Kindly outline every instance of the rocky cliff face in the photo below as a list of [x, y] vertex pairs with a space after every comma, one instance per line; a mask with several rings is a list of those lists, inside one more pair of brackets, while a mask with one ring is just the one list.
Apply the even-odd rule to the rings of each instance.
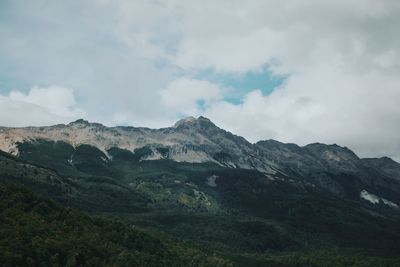
[[241, 137], [234, 135], [219, 128], [204, 116], [197, 119], [191, 118], [178, 121], [173, 127], [158, 129], [153, 129], [137, 127], [107, 127], [96, 123], [92, 123], [82, 120], [78, 120], [67, 125], [58, 125], [46, 127], [0, 128], [0, 150], [16, 155], [18, 154], [18, 143], [27, 142], [33, 142], [41, 139], [49, 141], [62, 141], [75, 146], [86, 144], [96, 147], [106, 153], [108, 149], [115, 147], [132, 151], [138, 148], [149, 147], [153, 152], [144, 159], [152, 159], [167, 158], [175, 161], [196, 162], [214, 162], [225, 166], [245, 168], [256, 168], [266, 172], [274, 172], [272, 163], [265, 159], [260, 159], [260, 155], [253, 145]]
[[117, 148], [128, 150], [133, 152], [137, 149], [146, 148], [149, 152], [142, 156], [141, 160], [169, 159], [179, 162], [190, 162], [194, 163], [211, 162], [230, 168], [252, 169], [262, 172], [271, 180], [276, 179], [284, 180], [291, 183], [306, 184], [319, 187], [341, 196], [345, 196], [354, 199], [366, 199], [359, 195], [363, 190], [394, 203], [400, 203], [400, 165], [388, 158], [376, 159], [361, 159], [347, 148], [336, 145], [328, 145], [316, 143], [301, 147], [295, 144], [287, 144], [272, 140], [262, 141], [252, 144], [242, 137], [237, 136], [218, 127], [207, 118], [187, 118], [177, 122], [173, 127], [158, 129], [153, 129], [138, 127], [107, 127], [103, 125], [82, 120], [78, 120], [67, 125], [62, 124], [48, 127], [0, 128], [0, 150], [16, 155], [19, 154], [20, 145], [24, 143], [32, 143], [42, 140], [57, 142], [61, 141], [76, 147], [83, 144], [93, 146], [100, 150], [111, 160], [110, 149]]

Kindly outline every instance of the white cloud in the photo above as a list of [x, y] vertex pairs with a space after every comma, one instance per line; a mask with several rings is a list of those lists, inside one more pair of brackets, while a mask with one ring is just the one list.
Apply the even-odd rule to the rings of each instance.
[[381, 156], [386, 155], [399, 158], [400, 145], [397, 134], [400, 129], [400, 110], [398, 106], [400, 99], [400, 89], [393, 74], [377, 73], [349, 73], [346, 68], [338, 68], [332, 67], [325, 69], [321, 68], [309, 72], [290, 76], [284, 84], [270, 95], [263, 96], [260, 91], [254, 91], [248, 94], [240, 105], [235, 105], [228, 103], [220, 103], [207, 110], [206, 115], [213, 119], [222, 126], [234, 132], [247, 137], [252, 141], [271, 138], [286, 142], [292, 142], [303, 144], [315, 142], [336, 143], [350, 147], [362, 156]]
[[[85, 99], [84, 108], [90, 119], [97, 121], [152, 126], [164, 126], [184, 115], [197, 115], [204, 113], [219, 124], [252, 140], [274, 138], [284, 141], [303, 143], [320, 141], [346, 145], [362, 155], [387, 155], [400, 157], [400, 140], [396, 134], [400, 131], [399, 96], [400, 88], [400, 2], [395, 0], [326, 1], [316, 0], [271, 1], [258, 0], [150, 1], [145, 0], [125, 1], [71, 1], [55, 4], [51, 2], [16, 2], [4, 9], [10, 19], [0, 21], [0, 34], [2, 38], [0, 45], [0, 72], [6, 74], [8, 80], [21, 81], [25, 84], [62, 84], [76, 89]], [[210, 81], [193, 78], [201, 71], [210, 71], [217, 75], [243, 75], [249, 72], [262, 70], [266, 68], [274, 74], [284, 75], [288, 78], [279, 89], [266, 96], [255, 88], [237, 105], [225, 102], [228, 91]], [[63, 116], [76, 114], [74, 106], [45, 105], [30, 94], [5, 96], [7, 101], [23, 100], [26, 105], [34, 105], [49, 114]], [[199, 100], [205, 103], [205, 111], [197, 105]]]
[[74, 95], [72, 89], [61, 87], [53, 86], [46, 88], [40, 88], [36, 86], [31, 88], [27, 95], [19, 91], [11, 91], [9, 95], [10, 100], [24, 102], [29, 103], [45, 108], [48, 112], [57, 116], [64, 117], [71, 117], [84, 116], [84, 112], [81, 110], [74, 107], [76, 104]]
[[0, 125], [14, 126], [35, 125], [46, 125], [63, 122], [65, 123], [81, 117], [85, 117], [85, 112], [77, 107], [72, 89], [54, 86], [46, 88], [33, 87], [27, 94], [25, 94], [19, 91], [13, 91], [8, 94], [10, 95], [0, 95]]
[[[345, 60], [363, 66], [371, 67], [374, 59], [389, 50], [397, 51], [400, 39], [396, 33], [399, 22], [400, 3], [393, 1], [375, 1], [371, 0], [359, 1], [330, 1], [308, 0], [306, 1], [232, 1], [203, 1], [196, 4], [182, 4], [178, 5], [182, 11], [180, 28], [183, 36], [176, 52], [176, 63], [185, 68], [213, 68], [218, 71], [229, 72], [244, 72], [261, 67], [266, 64], [273, 64], [272, 69], [280, 73], [288, 73], [300, 71], [307, 67], [320, 64], [325, 59]], [[359, 49], [358, 54], [361, 58], [356, 58], [355, 49]]]
[[192, 115], [196, 116], [202, 114], [202, 107], [199, 107], [199, 101], [203, 101], [204, 107], [207, 107], [222, 98], [222, 89], [218, 86], [207, 81], [185, 78], [180, 78], [169, 83], [167, 87], [160, 91], [161, 101], [166, 110], [173, 111], [179, 114], [180, 113], [184, 115]]
[[167, 127], [173, 125], [177, 119], [186, 116], [199, 116], [203, 114], [205, 109], [218, 102], [223, 98], [223, 94], [227, 89], [204, 80], [200, 80], [186, 77], [182, 77], [172, 81], [168, 84], [163, 89], [159, 90], [152, 100], [146, 103], [151, 108], [150, 112], [150, 116], [134, 112], [129, 109], [121, 109], [117, 112], [113, 113], [112, 117], [109, 123], [111, 125], [130, 125], [143, 126], [155, 128]]
[[[400, 26], [400, 3], [396, 1], [246, 1], [220, 1], [210, 10], [211, 3], [205, 2], [193, 8], [188, 6], [183, 17], [182, 29], [184, 33], [175, 55], [176, 64], [186, 69], [210, 69], [235, 75], [259, 69], [266, 65], [273, 73], [287, 75], [284, 85], [269, 96], [264, 96], [256, 90], [248, 94], [240, 105], [221, 102], [210, 107], [205, 114], [223, 126], [254, 141], [271, 138], [303, 144], [317, 142], [337, 143], [349, 146], [362, 156], [378, 156], [387, 155], [400, 158], [400, 142], [396, 134], [400, 131], [400, 79], [400, 37], [397, 33]], [[207, 11], [207, 24], [202, 18]]]

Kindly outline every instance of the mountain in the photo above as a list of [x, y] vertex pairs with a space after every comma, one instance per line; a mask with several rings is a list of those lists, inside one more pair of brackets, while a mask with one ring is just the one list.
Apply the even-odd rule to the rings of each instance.
[[397, 207], [400, 203], [400, 165], [388, 158], [376, 159], [359, 159], [357, 155], [347, 148], [336, 145], [328, 145], [317, 143], [301, 147], [294, 144], [286, 144], [272, 140], [262, 141], [252, 144], [245, 139], [219, 128], [207, 118], [202, 117], [196, 118], [190, 117], [177, 122], [173, 127], [158, 129], [127, 127], [107, 127], [98, 123], [91, 123], [81, 119], [66, 125], [59, 125], [43, 127], [9, 128], [4, 127], [0, 128], [0, 150], [16, 155], [22, 158], [29, 158], [27, 150], [31, 146], [37, 145], [41, 142], [53, 142], [59, 145], [63, 143], [67, 146], [72, 146], [65, 150], [64, 161], [74, 164], [74, 156], [75, 150], [83, 145], [87, 145], [98, 150], [98, 156], [102, 162], [112, 161], [112, 150], [119, 149], [141, 153], [140, 160], [148, 160], [169, 159], [177, 162], [200, 163], [214, 163], [224, 167], [256, 170], [263, 173], [271, 179], [281, 179], [320, 187], [341, 196], [353, 199], [360, 199], [362, 190], [377, 195], [393, 203], [392, 207]]
[[98, 216], [108, 217], [151, 231], [157, 231], [173, 238], [206, 255], [215, 255], [237, 266], [357, 266], [362, 258], [366, 266], [396, 266], [400, 249], [400, 164], [388, 158], [362, 159], [346, 147], [316, 143], [301, 147], [295, 144], [287, 144], [272, 140], [250, 143], [245, 139], [219, 128], [206, 117], [183, 119], [171, 127], [159, 129], [124, 127], [110, 127], [82, 120], [48, 127], [0, 128], [0, 173], [0, 181], [28, 188], [67, 207]]
[[251, 169], [255, 167], [264, 171], [274, 172], [270, 165], [257, 157], [257, 152], [250, 143], [243, 138], [236, 136], [217, 127], [209, 120], [203, 117], [196, 119], [185, 119], [176, 123], [174, 127], [155, 129], [127, 127], [106, 127], [97, 123], [92, 123], [82, 120], [78, 120], [67, 125], [58, 125], [47, 127], [5, 128], [0, 129], [1, 150], [17, 155], [19, 151], [18, 145], [23, 142], [36, 140], [61, 141], [74, 146], [85, 144], [98, 148], [107, 156], [108, 150], [115, 147], [132, 151], [139, 148], [147, 147], [151, 152], [142, 159], [156, 159], [167, 158], [179, 162], [214, 162], [225, 166]]

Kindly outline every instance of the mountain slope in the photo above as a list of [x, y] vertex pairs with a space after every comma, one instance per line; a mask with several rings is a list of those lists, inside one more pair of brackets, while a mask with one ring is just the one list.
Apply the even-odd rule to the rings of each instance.
[[[270, 140], [252, 144], [243, 139], [219, 128], [206, 118], [179, 121], [174, 127], [155, 130], [144, 128], [120, 127], [109, 127], [80, 120], [70, 124], [35, 128], [1, 128], [0, 132], [2, 148], [8, 148], [14, 155], [0, 151], [0, 180], [22, 185], [51, 198], [64, 205], [100, 215], [110, 216], [150, 231], [162, 231], [191, 246], [200, 248], [209, 255], [218, 254], [242, 266], [308, 266], [311, 259], [316, 260], [314, 266], [329, 266], [320, 258], [327, 257], [336, 258], [338, 253], [346, 255], [341, 260], [350, 266], [369, 253], [375, 253], [366, 266], [380, 266], [376, 262], [386, 262], [400, 250], [400, 225], [398, 164], [388, 159], [360, 159], [349, 149], [336, 145], [312, 144], [302, 147]], [[291, 261], [295, 256], [299, 261]]]
[[[0, 181], [6, 180], [15, 184], [22, 184], [53, 198], [68, 206], [72, 203], [86, 210], [123, 219], [127, 223], [145, 229], [156, 229], [165, 232], [186, 243], [185, 247], [200, 247], [209, 255], [222, 255], [208, 260], [223, 264], [230, 262], [219, 258], [227, 258], [240, 266], [310, 266], [310, 261], [314, 261], [314, 266], [342, 266], [338, 265], [327, 265], [327, 258], [353, 267], [362, 259], [367, 266], [395, 266], [397, 252], [400, 248], [400, 218], [390, 210], [381, 209], [376, 206], [345, 200], [312, 187], [278, 180], [269, 180], [264, 174], [254, 170], [234, 169], [208, 163], [194, 164], [162, 160], [140, 161], [130, 151], [118, 150], [112, 151], [113, 159], [107, 166], [113, 175], [107, 178], [132, 189], [131, 195], [141, 194], [148, 202], [137, 201], [135, 207], [113, 208], [118, 202], [111, 199], [101, 186], [105, 180], [92, 180], [90, 172], [96, 172], [96, 164], [104, 164], [92, 159], [98, 157], [98, 151], [90, 148], [80, 162], [85, 166], [85, 160], [89, 160], [90, 168], [71, 165], [68, 171], [75, 174], [69, 178], [48, 169], [27, 163], [4, 153], [0, 157]], [[51, 231], [61, 231], [58, 242], [67, 248], [80, 241], [64, 236], [65, 217], [53, 216], [52, 208], [47, 208], [38, 215], [36, 209], [24, 208], [38, 202], [33, 197], [23, 198], [22, 203], [13, 197], [20, 194], [20, 188], [10, 185], [5, 191], [1, 191], [5, 222], [9, 221], [10, 211], [14, 214], [11, 221], [19, 223], [2, 227], [7, 242], [20, 240], [14, 231], [30, 237], [30, 230], [36, 235], [37, 231], [51, 235]], [[86, 179], [90, 179], [98, 206], [80, 204], [89, 196], [77, 197], [69, 192], [79, 192]], [[51, 249], [54, 243], [39, 245], [52, 255], [60, 254], [54, 258], [64, 264], [66, 259], [75, 255], [73, 251]], [[136, 262], [128, 257], [121, 260], [114, 254], [102, 253], [97, 265], [115, 260], [118, 267], [125, 260], [130, 266]], [[83, 242], [78, 248], [88, 253], [85, 259], [89, 260], [101, 248], [92, 248], [98, 243]], [[108, 230], [90, 225], [84, 228], [88, 235], [97, 234], [102, 238], [108, 238]], [[27, 242], [4, 250], [12, 254], [21, 249], [34, 252], [25, 257], [37, 252], [26, 246], [31, 243]], [[46, 217], [28, 227], [25, 217], [51, 216], [51, 222]], [[68, 184], [68, 179], [76, 179], [71, 190], [60, 190], [60, 185]], [[165, 262], [176, 262], [174, 254], [166, 254]], [[191, 261], [198, 256], [193, 250], [186, 258]], [[68, 220], [86, 223], [86, 219], [72, 217]], [[5, 259], [13, 263], [19, 256], [9, 258], [10, 254], [5, 254]], [[174, 241], [174, 246], [179, 248], [179, 241]], [[46, 260], [39, 255], [34, 260]], [[48, 174], [55, 176], [47, 182]], [[66, 169], [60, 168], [60, 173], [66, 173]]]
[[[173, 127], [160, 129], [155, 129], [127, 127], [106, 127], [100, 124], [79, 120], [67, 125], [57, 125], [48, 127], [0, 128], [0, 150], [16, 155], [20, 152], [17, 144], [36, 140], [61, 141], [74, 146], [85, 144], [93, 146], [106, 153], [108, 149], [115, 147], [132, 151], [146, 146], [153, 152], [146, 158], [151, 159], [169, 158], [175, 161], [196, 162], [219, 162], [224, 165], [236, 166], [243, 168], [253, 168], [255, 164], [264, 171], [270, 170], [270, 166], [257, 158], [251, 144], [243, 138], [236, 136], [217, 127], [206, 118], [200, 117], [198, 119], [179, 122]], [[222, 155], [229, 156], [223, 159]], [[217, 160], [219, 155], [221, 159]]]
[[[79, 158], [85, 153], [85, 149], [98, 149], [96, 159], [104, 164], [95, 164], [99, 174], [103, 174], [108, 172], [106, 165], [113, 160], [111, 152], [116, 149], [123, 149], [134, 153], [138, 160], [151, 160], [168, 159], [178, 162], [203, 163], [207, 162], [230, 168], [239, 168], [256, 170], [266, 174], [271, 179], [280, 179], [310, 184], [346, 198], [363, 201], [361, 192], [366, 191], [394, 203], [393, 207], [400, 206], [400, 164], [380, 159], [359, 159], [350, 149], [338, 145], [312, 144], [302, 147], [292, 144], [286, 144], [271, 140], [251, 144], [243, 138], [232, 134], [219, 128], [204, 116], [197, 119], [191, 118], [180, 120], [173, 127], [157, 129], [126, 127], [107, 127], [100, 124], [79, 120], [66, 125], [59, 125], [43, 127], [9, 128], [4, 127], [0, 128], [0, 150], [37, 162], [39, 157], [45, 156], [47, 152], [33, 155], [28, 155], [30, 147], [43, 143], [54, 144], [47, 148], [42, 145], [41, 148], [50, 151], [52, 146], [64, 146], [62, 160], [71, 164], [79, 164]], [[60, 152], [62, 148], [54, 148]]]
[[232, 266], [230, 262], [217, 257], [210, 257], [198, 250], [190, 248], [186, 245], [159, 235], [157, 232], [147, 232], [132, 225], [97, 217], [94, 218], [73, 209], [65, 208], [51, 201], [38, 196], [26, 189], [2, 182], [0, 182], [0, 260], [2, 266], [188, 266], [192, 265], [201, 266]]
[[[397, 224], [399, 217], [397, 210], [387, 206], [384, 202], [372, 204], [365, 200], [346, 199], [300, 180], [285, 180], [285, 176], [272, 178], [259, 171], [225, 167], [212, 163], [186, 163], [167, 160], [140, 160], [135, 153], [115, 148], [108, 152], [114, 160], [105, 162], [97, 159], [102, 157], [98, 149], [85, 147], [85, 153], [79, 155], [80, 147], [72, 148], [77, 158], [72, 165], [62, 159], [66, 144], [46, 143], [40, 142], [22, 150], [20, 155], [27, 161], [34, 161], [38, 164], [56, 169], [58, 173], [24, 162], [12, 156], [3, 155], [0, 159], [0, 166], [9, 166], [0, 169], [0, 178], [22, 184], [51, 197], [66, 205], [71, 205], [88, 211], [117, 214], [144, 225], [153, 225], [175, 235], [182, 235], [182, 229], [188, 229], [181, 237], [195, 242], [213, 240], [215, 244], [222, 241], [228, 251], [237, 249], [262, 252], [268, 249], [291, 249], [304, 246], [301, 235], [307, 235], [308, 243], [315, 243], [322, 238], [324, 242], [353, 247], [364, 247], [377, 248], [382, 246], [396, 248], [400, 239]], [[198, 232], [211, 217], [214, 222], [212, 228], [202, 236]], [[228, 240], [228, 236], [247, 234], [247, 238]], [[56, 177], [47, 182], [48, 172]], [[101, 177], [98, 172], [99, 169], [107, 169]], [[256, 231], [247, 227], [254, 224]], [[25, 168], [31, 169], [29, 173], [25, 174]], [[172, 226], [168, 223], [171, 219], [175, 222]], [[230, 217], [228, 226], [224, 221]], [[248, 239], [255, 241], [252, 245]]]

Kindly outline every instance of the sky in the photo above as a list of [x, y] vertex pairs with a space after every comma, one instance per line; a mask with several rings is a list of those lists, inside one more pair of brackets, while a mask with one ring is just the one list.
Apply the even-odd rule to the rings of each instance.
[[0, 0], [0, 125], [9, 126], [48, 125], [68, 122], [81, 118], [111, 126], [116, 125], [145, 126], [155, 128], [170, 126], [179, 119], [188, 116], [206, 116], [220, 127], [253, 141], [271, 139], [303, 145], [316, 142], [347, 146], [363, 157], [389, 156], [400, 161], [400, 1], [394, 0], [290, 0], [286, 1], [264, 0], [205, 0], [201, 1], [177, 0], [75, 0], [65, 1], [43, 0]]

